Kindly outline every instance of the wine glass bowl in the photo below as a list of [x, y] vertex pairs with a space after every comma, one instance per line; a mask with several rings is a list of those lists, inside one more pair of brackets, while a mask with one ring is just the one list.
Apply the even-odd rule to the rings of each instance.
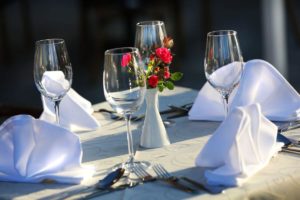
[[70, 61], [64, 39], [46, 39], [37, 41], [35, 45], [34, 68], [34, 78], [35, 84], [40, 93], [54, 103], [55, 112], [56, 116], [56, 121], [59, 125], [59, 104], [64, 96], [68, 92], [71, 87], [72, 81], [72, 76], [73, 76], [71, 63]]
[[139, 50], [143, 60], [146, 65], [149, 61], [149, 57], [152, 51], [153, 52], [156, 48], [163, 47], [164, 45], [164, 38], [167, 36], [164, 22], [162, 21], [145, 21], [141, 22], [137, 22], [136, 26], [135, 45]]
[[[134, 155], [133, 142], [130, 124], [131, 114], [136, 111], [140, 108], [144, 100], [146, 89], [145, 75], [142, 67], [143, 63], [142, 63], [140, 54], [138, 49], [133, 47], [125, 47], [119, 48], [112, 49], [105, 51], [104, 65], [103, 78], [103, 82], [104, 94], [107, 101], [114, 110], [119, 113], [124, 115], [126, 121], [127, 129], [127, 137], [129, 157], [126, 163], [122, 163], [116, 167], [123, 167], [128, 173], [132, 172], [136, 165], [148, 165], [148, 163], [134, 160]], [[124, 58], [129, 55], [130, 60], [127, 60], [124, 65]]]
[[[123, 48], [118, 48], [107, 50], [105, 53], [105, 61], [104, 67], [103, 78], [104, 94], [107, 101], [113, 109], [117, 112], [121, 114], [129, 113], [133, 113], [139, 109], [143, 102], [146, 89], [144, 83], [140, 84], [138, 82], [145, 78], [143, 73], [140, 67], [142, 62], [141, 62], [139, 53], [138, 49], [129, 47]], [[132, 57], [132, 61], [133, 71], [129, 71], [128, 67], [122, 67], [121, 64], [123, 55], [128, 54], [126, 53], [130, 53]], [[141, 81], [144, 82], [144, 80]]]
[[243, 60], [242, 55], [237, 37], [237, 32], [232, 30], [221, 30], [219, 31], [213, 31], [208, 33], [207, 36], [205, 56], [204, 63], [204, 68], [206, 77], [211, 86], [213, 87], [220, 93], [223, 100], [225, 111], [226, 116], [228, 112], [228, 106], [229, 96], [235, 87], [237, 87], [241, 78], [243, 70]]

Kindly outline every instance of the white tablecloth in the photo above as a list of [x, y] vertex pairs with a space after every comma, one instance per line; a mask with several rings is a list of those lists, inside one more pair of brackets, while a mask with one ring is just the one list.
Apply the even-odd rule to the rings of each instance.
[[[82, 142], [83, 150], [83, 162], [94, 165], [97, 171], [96, 175], [91, 179], [81, 185], [49, 184], [30, 184], [22, 183], [0, 182], [0, 199], [62, 199], [72, 194], [77, 194], [69, 198], [78, 198], [83, 197], [84, 189], [92, 185], [104, 176], [109, 168], [118, 163], [126, 161], [128, 154], [126, 135], [126, 130], [124, 121], [112, 121], [107, 113], [93, 113], [102, 125], [99, 130], [90, 132], [79, 133]], [[173, 189], [166, 185], [156, 182], [149, 183], [138, 186], [133, 189], [128, 189], [99, 197], [99, 199], [210, 199], [249, 199], [253, 198], [282, 199], [298, 199], [300, 195], [300, 156], [296, 156], [292, 154], [282, 153], [271, 160], [270, 164], [241, 187], [228, 189], [222, 194], [212, 196], [206, 192], [201, 192], [197, 195], [192, 195]], [[143, 122], [133, 122], [132, 125], [135, 147], [137, 149], [136, 158], [162, 164], [171, 172], [175, 175], [183, 175], [203, 181], [203, 169], [194, 167], [194, 159], [219, 123], [215, 122], [195, 121], [189, 121], [187, 116], [175, 119], [176, 125], [166, 128], [172, 144], [163, 148], [153, 149], [143, 149], [138, 147], [139, 139]], [[180, 105], [191, 102], [196, 98], [197, 91], [181, 87], [177, 87], [174, 91], [167, 92], [160, 95], [160, 110], [166, 109], [168, 104]], [[94, 106], [96, 110], [100, 108], [110, 108], [106, 103], [101, 103]], [[294, 130], [287, 133], [300, 138], [300, 130]], [[138, 112], [141, 113], [145, 110], [145, 106]]]

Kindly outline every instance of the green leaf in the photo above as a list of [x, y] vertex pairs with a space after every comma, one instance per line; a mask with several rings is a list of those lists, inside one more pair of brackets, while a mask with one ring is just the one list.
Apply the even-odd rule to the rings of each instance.
[[164, 89], [164, 86], [162, 85], [158, 85], [158, 88], [161, 93]]
[[171, 80], [176, 81], [180, 80], [183, 76], [183, 73], [179, 72], [175, 72], [171, 74]]
[[159, 91], [162, 92], [163, 91], [165, 87], [164, 83], [160, 81], [157, 86]]
[[169, 81], [167, 81], [166, 80], [165, 85], [169, 90], [173, 90], [174, 89], [174, 85], [173, 82]]

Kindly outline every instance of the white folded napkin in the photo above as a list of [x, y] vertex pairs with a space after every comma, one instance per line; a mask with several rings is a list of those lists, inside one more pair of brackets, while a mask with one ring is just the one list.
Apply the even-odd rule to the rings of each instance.
[[[61, 102], [59, 107], [60, 111], [60, 125], [72, 131], [85, 131], [94, 130], [101, 126], [96, 119], [96, 118], [91, 115], [94, 111], [92, 107], [91, 103], [82, 97], [76, 92], [71, 88], [68, 92], [63, 98]], [[51, 92], [56, 93], [63, 93], [65, 87], [67, 87], [68, 81], [65, 80], [64, 75], [61, 71], [50, 71], [43, 74], [42, 84], [46, 86], [44, 87]], [[55, 123], [56, 119], [54, 110], [54, 106], [53, 102], [43, 96], [42, 95], [42, 99], [44, 111], [40, 117], [40, 119], [53, 123]]]
[[43, 87], [49, 96], [59, 96], [65, 94], [67, 90], [68, 91], [70, 87], [70, 82], [64, 78], [66, 77], [62, 71], [45, 71], [43, 75], [41, 83], [43, 86]]
[[49, 123], [32, 117], [28, 115], [17, 115], [6, 120], [0, 127], [0, 180], [3, 181], [26, 182], [40, 182], [48, 179], [63, 183], [73, 183], [78, 184], [83, 180], [93, 175], [94, 169], [90, 167], [85, 167], [81, 166], [82, 152], [80, 141], [78, 136], [67, 130], [58, 126]]
[[[300, 97], [298, 93], [275, 68], [271, 64], [261, 60], [252, 60], [245, 63], [243, 75], [238, 88], [234, 90], [229, 99], [230, 109], [232, 109], [238, 106], [243, 106], [260, 103], [263, 114], [269, 119], [275, 121], [285, 121], [300, 120]], [[224, 119], [224, 108], [222, 103], [220, 94], [207, 82], [202, 88], [194, 102], [193, 106], [189, 113], [189, 120], [205, 120], [220, 121]]]
[[208, 183], [214, 185], [234, 186], [243, 184], [246, 180], [267, 165], [272, 157], [281, 149], [283, 143], [276, 142], [277, 132], [277, 126], [264, 117], [261, 111], [259, 104], [254, 104], [244, 107], [237, 107], [232, 111], [213, 134], [199, 154], [196, 159], [196, 165], [198, 166], [215, 168], [212, 170], [206, 170], [205, 175]]

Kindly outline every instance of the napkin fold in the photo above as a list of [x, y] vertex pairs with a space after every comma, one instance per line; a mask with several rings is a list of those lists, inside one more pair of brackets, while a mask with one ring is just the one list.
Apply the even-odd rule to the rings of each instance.
[[277, 132], [277, 126], [268, 120], [263, 114], [259, 104], [251, 104], [253, 105], [242, 107], [236, 107], [227, 117], [213, 134], [196, 158], [196, 165], [198, 166], [214, 168], [211, 170], [205, 170], [205, 176], [208, 183], [214, 185], [234, 186], [243, 184], [250, 177], [266, 166], [272, 157], [280, 150], [283, 145], [283, 143], [276, 142]]
[[78, 136], [65, 129], [42, 120], [36, 119], [28, 115], [17, 115], [6, 120], [0, 127], [0, 181], [29, 182], [35, 183], [50, 179], [61, 183], [78, 184], [85, 179], [93, 175], [94, 169], [90, 167], [84, 167], [81, 165], [82, 153], [81, 145]]
[[[96, 130], [100, 125], [96, 119], [92, 114], [94, 111], [90, 102], [85, 99], [81, 96], [74, 90], [71, 88], [63, 98], [61, 102], [59, 107], [60, 111], [60, 125], [63, 127], [75, 132], [78, 131], [85, 131]], [[60, 71], [52, 71], [48, 72], [45, 72], [42, 79], [42, 83], [47, 90], [53, 93], [59, 94], [63, 92], [68, 83], [64, 78], [64, 74]], [[44, 111], [40, 117], [40, 119], [53, 123], [55, 123], [56, 120], [54, 107], [54, 103], [47, 98], [42, 95], [42, 99]]]
[[[298, 93], [276, 69], [269, 63], [265, 61], [256, 59], [258, 60], [252, 60], [245, 63], [243, 75], [240, 81], [239, 87], [232, 92], [229, 99], [230, 109], [240, 106], [245, 106], [257, 103], [261, 104], [262, 113], [269, 119], [273, 121], [291, 121], [300, 119], [300, 97]], [[225, 115], [221, 97], [219, 93], [207, 82], [199, 92], [189, 113], [189, 120], [206, 120], [219, 121], [223, 120]]]

